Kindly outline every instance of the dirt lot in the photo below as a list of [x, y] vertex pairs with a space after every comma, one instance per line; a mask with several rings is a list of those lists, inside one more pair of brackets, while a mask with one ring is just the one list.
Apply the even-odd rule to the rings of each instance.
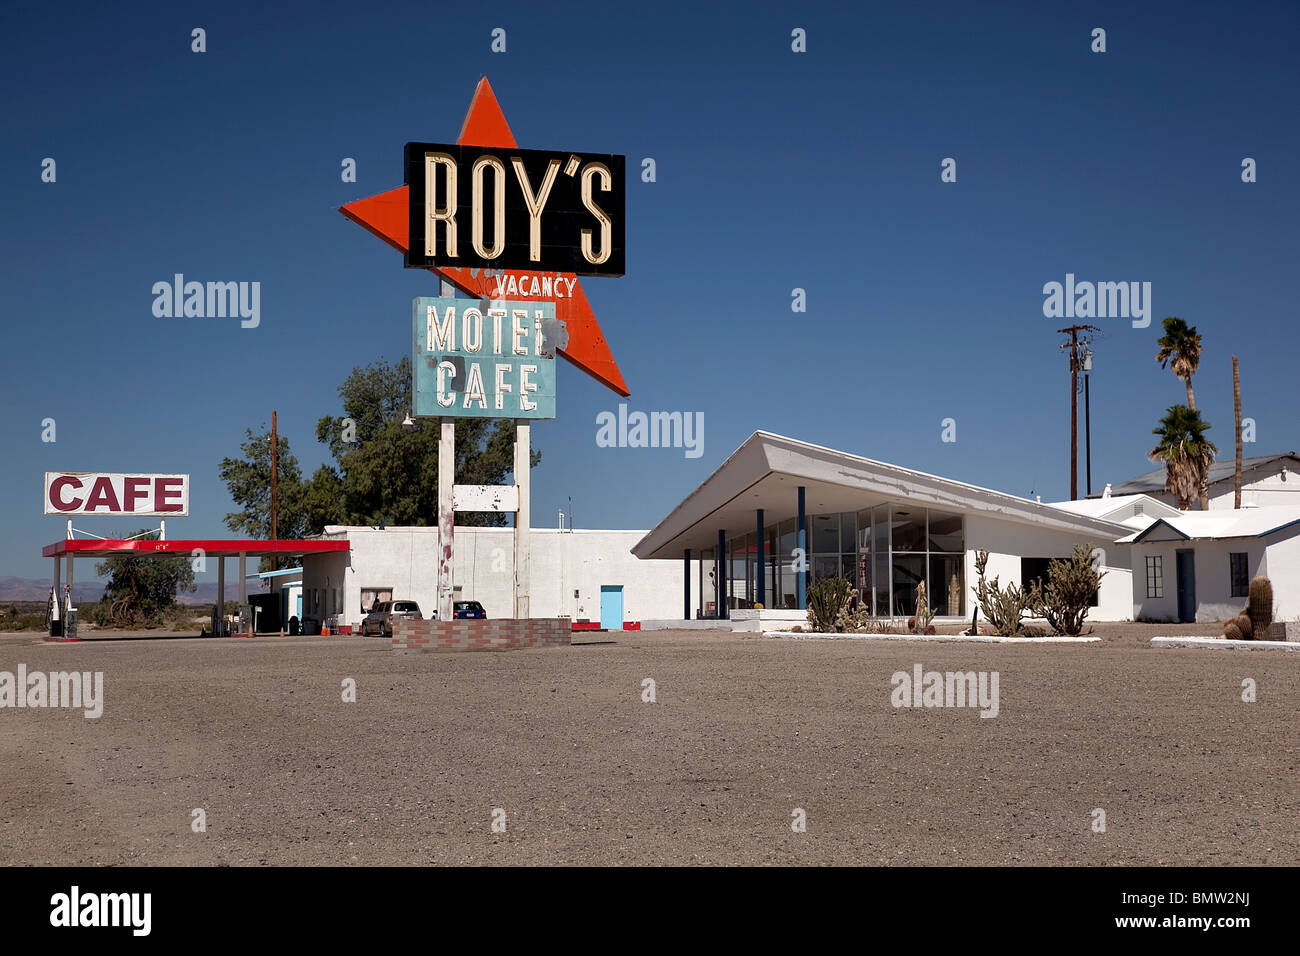
[[[1150, 648], [1153, 634], [1210, 633], [1213, 627], [1104, 626], [1102, 644], [1026, 646], [747, 638], [697, 632], [588, 635], [585, 646], [533, 651], [396, 656], [376, 638], [106, 640], [47, 645], [29, 634], [0, 637], [0, 671], [102, 670], [105, 712], [97, 721], [66, 710], [0, 709], [0, 863], [71, 864], [708, 864], [1295, 864], [1300, 858], [1300, 654]], [[975, 709], [894, 708], [890, 675], [918, 663], [926, 670], [999, 672], [1000, 715], [983, 720]], [[1241, 702], [1244, 677], [1257, 681], [1258, 702]], [[340, 700], [344, 678], [357, 681], [357, 703]], [[791, 832], [793, 809], [807, 812], [807, 833]], [[646, 677], [656, 680], [657, 703], [641, 702]], [[1106, 812], [1106, 833], [1092, 833], [1094, 807]], [[190, 829], [195, 807], [206, 811], [206, 833]], [[492, 813], [505, 809], [507, 832], [492, 833]]]

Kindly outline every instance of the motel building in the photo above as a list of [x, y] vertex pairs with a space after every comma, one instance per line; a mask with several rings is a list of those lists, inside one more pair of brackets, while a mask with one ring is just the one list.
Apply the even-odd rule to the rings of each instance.
[[[536, 529], [531, 530], [531, 617], [563, 617], [605, 628], [713, 628], [772, 631], [806, 624], [806, 589], [823, 577], [846, 576], [876, 617], [903, 619], [915, 613], [917, 585], [925, 580], [931, 606], [941, 624], [971, 620], [976, 550], [989, 551], [987, 577], [1020, 584], [1045, 576], [1049, 559], [1067, 557], [1078, 543], [1092, 544], [1104, 574], [1090, 621], [1218, 621], [1242, 609], [1250, 577], [1266, 573], [1274, 583], [1276, 619], [1300, 617], [1300, 503], [1287, 504], [1296, 479], [1285, 472], [1294, 455], [1260, 457], [1248, 471], [1242, 499], [1268, 502], [1238, 510], [1222, 507], [1220, 487], [1209, 512], [1182, 512], [1155, 493], [1105, 491], [1095, 498], [1043, 503], [761, 431], [755, 433], [651, 531]], [[384, 528], [330, 526], [321, 537], [340, 550], [304, 554], [300, 613], [333, 629], [355, 628], [375, 601], [415, 599], [427, 619], [436, 608], [437, 527]], [[491, 618], [513, 616], [513, 529], [458, 526], [455, 531], [454, 599], [478, 600]], [[1117, 486], [1140, 483], [1155, 492], [1150, 475]], [[801, 527], [806, 571], [799, 574]]]
[[[779, 630], [806, 623], [806, 589], [818, 579], [842, 575], [855, 583], [862, 601], [880, 618], [905, 618], [915, 613], [917, 588], [923, 580], [937, 620], [971, 619], [976, 551], [989, 551], [986, 577], [1021, 584], [1045, 576], [1049, 559], [1067, 557], [1080, 542], [1093, 545], [1104, 576], [1089, 620], [1217, 621], [1241, 609], [1250, 577], [1263, 573], [1273, 580], [1277, 620], [1300, 616], [1300, 504], [1276, 504], [1278, 470], [1290, 456], [1276, 456], [1247, 487], [1245, 496], [1272, 494], [1269, 504], [1234, 511], [1184, 512], [1150, 494], [1134, 493], [1046, 504], [760, 431], [739, 448], [632, 549], [647, 564], [675, 559], [692, 581], [682, 584], [683, 616], [702, 623], [726, 618], [736, 630]], [[795, 556], [802, 545], [804, 574]]]

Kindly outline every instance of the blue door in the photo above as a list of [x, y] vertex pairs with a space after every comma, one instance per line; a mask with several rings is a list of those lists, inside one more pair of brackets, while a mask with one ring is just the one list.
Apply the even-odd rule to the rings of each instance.
[[1197, 606], [1194, 567], [1194, 551], [1190, 549], [1177, 549], [1176, 554], [1176, 578], [1178, 613], [1179, 623], [1195, 623]]
[[602, 628], [608, 630], [621, 630], [623, 626], [623, 585], [601, 585], [601, 608], [600, 619]]

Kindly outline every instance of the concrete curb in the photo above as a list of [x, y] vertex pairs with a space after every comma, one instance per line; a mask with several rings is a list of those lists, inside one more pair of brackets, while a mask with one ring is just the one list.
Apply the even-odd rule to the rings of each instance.
[[764, 632], [763, 637], [806, 639], [884, 640], [930, 642], [1001, 643], [1015, 644], [1038, 643], [1085, 643], [1100, 642], [1100, 637], [1049, 636], [1021, 638], [986, 635], [975, 636], [965, 635], [933, 635], [929, 636], [913, 635], [811, 632]]
[[1154, 648], [1178, 647], [1183, 648], [1202, 648], [1228, 650], [1265, 650], [1274, 649], [1288, 651], [1300, 651], [1300, 642], [1268, 641], [1239, 641], [1216, 638], [1190, 637], [1155, 637], [1150, 640], [1150, 646]]

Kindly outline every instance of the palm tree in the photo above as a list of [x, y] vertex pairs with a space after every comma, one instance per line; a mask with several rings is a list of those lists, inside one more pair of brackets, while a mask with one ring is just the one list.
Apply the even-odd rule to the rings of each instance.
[[1190, 326], [1179, 317], [1168, 317], [1163, 320], [1164, 335], [1158, 341], [1159, 350], [1156, 359], [1162, 368], [1171, 364], [1174, 375], [1184, 382], [1187, 391], [1188, 407], [1192, 412], [1196, 410], [1191, 378], [1198, 368], [1201, 355], [1201, 337], [1194, 327]]
[[1218, 448], [1206, 438], [1205, 433], [1211, 426], [1201, 418], [1200, 413], [1186, 406], [1176, 405], [1168, 408], [1158, 427], [1152, 431], [1159, 439], [1157, 446], [1148, 453], [1152, 462], [1164, 462], [1166, 469], [1165, 491], [1178, 497], [1180, 510], [1189, 510], [1191, 498], [1199, 498], [1202, 510], [1207, 509], [1206, 490], [1208, 472]]

